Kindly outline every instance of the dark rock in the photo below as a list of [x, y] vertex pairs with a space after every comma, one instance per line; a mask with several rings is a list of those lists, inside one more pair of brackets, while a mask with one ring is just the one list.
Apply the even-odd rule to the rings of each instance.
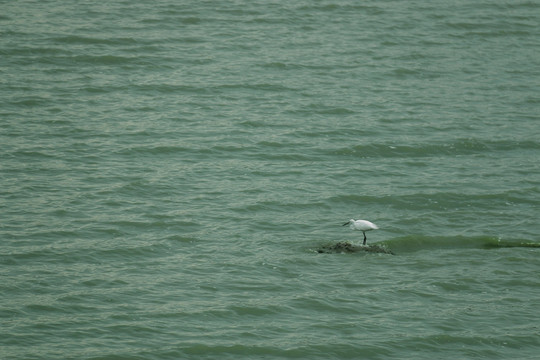
[[324, 245], [317, 249], [317, 253], [353, 253], [360, 252], [381, 253], [390, 254], [394, 255], [394, 253], [388, 249], [384, 247], [376, 245], [354, 245], [348, 242], [338, 242], [333, 244]]

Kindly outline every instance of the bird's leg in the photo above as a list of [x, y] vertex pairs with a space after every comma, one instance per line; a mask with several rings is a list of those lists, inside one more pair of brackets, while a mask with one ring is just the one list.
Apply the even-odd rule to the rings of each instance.
[[367, 240], [365, 232], [363, 231], [364, 238], [363, 243], [363, 245], [366, 245], [366, 240]]

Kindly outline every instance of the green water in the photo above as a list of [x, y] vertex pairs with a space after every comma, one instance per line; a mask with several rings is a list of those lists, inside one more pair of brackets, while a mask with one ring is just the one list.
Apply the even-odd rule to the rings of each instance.
[[[0, 1], [0, 359], [536, 359], [540, 350], [540, 255], [539, 222], [540, 4], [536, 1], [268, 1], [158, 1], [68, 2], [52, 1]], [[351, 218], [369, 219], [381, 228], [368, 233], [368, 245], [382, 246], [393, 253], [318, 253], [318, 248], [342, 241], [360, 244], [363, 236], [340, 225]]]

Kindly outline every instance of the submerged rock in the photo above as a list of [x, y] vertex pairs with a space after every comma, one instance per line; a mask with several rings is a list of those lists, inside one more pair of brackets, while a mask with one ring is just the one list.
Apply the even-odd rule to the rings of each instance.
[[384, 247], [376, 245], [354, 245], [348, 242], [339, 242], [332, 244], [324, 245], [317, 249], [317, 253], [354, 253], [359, 252], [382, 253], [395, 255], [392, 251]]

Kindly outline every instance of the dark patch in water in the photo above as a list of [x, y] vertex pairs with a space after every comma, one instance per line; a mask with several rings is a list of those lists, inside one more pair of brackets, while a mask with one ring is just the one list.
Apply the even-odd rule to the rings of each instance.
[[394, 255], [394, 253], [388, 249], [377, 245], [366, 245], [368, 246], [360, 245], [354, 245], [348, 242], [339, 242], [334, 244], [324, 245], [317, 249], [317, 253], [354, 253], [358, 252], [381, 253], [390, 254]]

